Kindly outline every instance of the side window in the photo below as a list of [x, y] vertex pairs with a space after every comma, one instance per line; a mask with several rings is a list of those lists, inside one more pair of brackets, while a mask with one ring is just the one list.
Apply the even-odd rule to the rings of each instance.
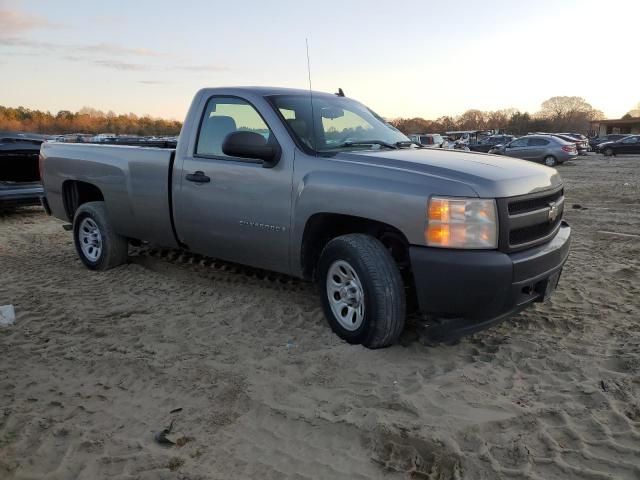
[[207, 103], [201, 125], [195, 155], [214, 156], [226, 156], [222, 151], [222, 144], [228, 134], [238, 131], [251, 131], [263, 135], [268, 141], [271, 134], [269, 128], [254, 107], [244, 100], [231, 97], [213, 97]]
[[521, 138], [511, 142], [510, 146], [513, 147], [525, 147], [527, 144], [528, 139], [526, 138]]
[[638, 142], [638, 140], [640, 137], [628, 137], [622, 141], [622, 143], [627, 144], [634, 144]]
[[545, 146], [549, 144], [549, 141], [545, 139], [539, 138], [530, 138], [529, 141], [528, 145], [531, 146]]
[[296, 114], [295, 110], [289, 109], [280, 108], [280, 111], [283, 116], [285, 120], [295, 120], [296, 118]]

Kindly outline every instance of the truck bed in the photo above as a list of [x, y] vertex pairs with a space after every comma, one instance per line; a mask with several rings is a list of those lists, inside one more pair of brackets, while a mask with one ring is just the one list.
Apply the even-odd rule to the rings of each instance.
[[172, 169], [175, 150], [169, 149], [128, 146], [113, 146], [48, 142], [43, 144], [41, 149], [44, 185], [49, 205], [54, 215], [60, 218], [69, 218], [67, 205], [70, 200], [73, 182], [84, 182], [98, 188], [104, 199], [108, 215], [117, 233], [130, 238], [150, 240], [161, 245], [172, 247], [177, 246], [172, 223], [172, 207], [170, 199]]

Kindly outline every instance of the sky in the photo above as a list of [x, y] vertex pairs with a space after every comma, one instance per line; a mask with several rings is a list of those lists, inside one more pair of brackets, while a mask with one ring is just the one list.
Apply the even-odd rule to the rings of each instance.
[[620, 118], [640, 101], [640, 63], [638, 55], [640, 28], [640, 0], [460, 0], [453, 2], [394, 0], [268, 0], [173, 0], [0, 0], [0, 105], [55, 111], [92, 107], [102, 110], [183, 120], [195, 91], [203, 87], [258, 85], [309, 88], [305, 39], [309, 42], [312, 88], [335, 93], [339, 87], [386, 118], [455, 116], [471, 108], [490, 110], [511, 107], [530, 112], [538, 111], [542, 102], [553, 96], [581, 96], [609, 118]]

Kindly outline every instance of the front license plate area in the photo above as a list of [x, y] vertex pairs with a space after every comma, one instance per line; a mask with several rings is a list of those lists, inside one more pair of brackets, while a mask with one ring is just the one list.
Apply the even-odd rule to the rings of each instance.
[[551, 275], [548, 279], [547, 279], [542, 300], [545, 303], [551, 296], [557, 287], [561, 273], [561, 270]]

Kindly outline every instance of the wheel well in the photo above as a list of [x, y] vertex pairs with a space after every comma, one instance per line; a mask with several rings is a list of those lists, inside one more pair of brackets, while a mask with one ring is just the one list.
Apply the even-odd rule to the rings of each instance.
[[303, 235], [301, 254], [301, 260], [304, 278], [313, 279], [315, 275], [315, 269], [322, 251], [329, 241], [339, 236], [354, 233], [361, 233], [370, 235], [380, 240], [387, 248], [396, 262], [403, 275], [410, 270], [409, 243], [403, 233], [391, 225], [365, 218], [347, 215], [328, 213], [318, 213], [308, 219]]
[[62, 188], [64, 206], [68, 219], [72, 220], [78, 207], [85, 203], [93, 201], [104, 201], [104, 196], [98, 187], [87, 182], [72, 180], [64, 181]]

